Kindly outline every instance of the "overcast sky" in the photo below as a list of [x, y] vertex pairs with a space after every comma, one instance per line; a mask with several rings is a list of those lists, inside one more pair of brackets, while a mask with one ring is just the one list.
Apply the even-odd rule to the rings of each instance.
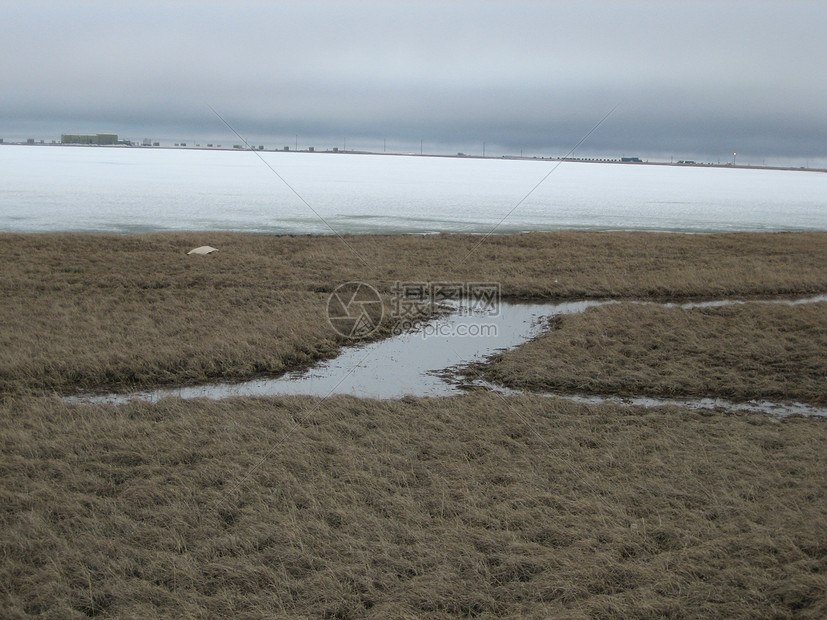
[[486, 142], [487, 153], [562, 155], [576, 144], [612, 107], [619, 106], [582, 147], [580, 155], [668, 157], [728, 160], [737, 151], [739, 161], [772, 162], [787, 158], [827, 160], [827, 80], [825, 76], [827, 1], [585, 1], [400, 1], [158, 2], [123, 0], [116, 2], [56, 2], [0, 0], [0, 138], [59, 138], [60, 133], [115, 132], [124, 137], [232, 143], [238, 141], [208, 108], [210, 104], [252, 142], [292, 146], [298, 134], [299, 146], [371, 148], [418, 151], [422, 139], [426, 151], [479, 153]]

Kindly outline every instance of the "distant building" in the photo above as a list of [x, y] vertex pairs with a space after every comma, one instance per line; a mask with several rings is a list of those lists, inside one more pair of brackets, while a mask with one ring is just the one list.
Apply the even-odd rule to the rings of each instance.
[[118, 138], [117, 134], [97, 134], [91, 135], [69, 134], [61, 134], [61, 144], [82, 144], [105, 145], [114, 145], [118, 143]]
[[641, 159], [637, 157], [622, 157], [620, 162], [637, 163], [642, 163]]

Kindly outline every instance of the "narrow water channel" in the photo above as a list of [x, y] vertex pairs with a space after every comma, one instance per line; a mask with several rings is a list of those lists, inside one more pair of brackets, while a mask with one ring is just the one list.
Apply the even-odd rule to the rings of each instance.
[[556, 315], [582, 312], [589, 307], [612, 302], [592, 300], [549, 304], [519, 304], [501, 303], [496, 316], [455, 312], [430, 321], [419, 329], [371, 343], [344, 348], [337, 357], [320, 363], [304, 371], [288, 373], [277, 378], [258, 379], [240, 383], [219, 383], [124, 394], [70, 397], [81, 401], [121, 403], [136, 399], [154, 402], [166, 397], [221, 399], [234, 396], [308, 395], [324, 397], [335, 394], [346, 394], [363, 397], [389, 399], [407, 396], [449, 396], [461, 394], [464, 390], [442, 377], [445, 369], [462, 364], [481, 361], [499, 351], [517, 346], [539, 335], [546, 328], [548, 319]]
[[507, 396], [528, 394], [552, 398], [560, 398], [579, 403], [592, 404], [608, 403], [649, 408], [668, 406], [677, 406], [695, 410], [703, 410], [735, 412], [765, 413], [779, 418], [794, 415], [813, 417], [827, 417], [827, 408], [798, 402], [778, 402], [763, 400], [754, 400], [743, 402], [738, 402], [716, 397], [697, 397], [675, 398], [636, 396], [622, 396], [541, 392], [516, 390], [478, 379], [469, 382], [469, 386], [481, 388]]
[[[462, 385], [451, 379], [449, 369], [481, 361], [500, 351], [516, 347], [541, 334], [551, 318], [559, 315], [580, 313], [591, 307], [619, 302], [615, 300], [585, 300], [559, 303], [526, 304], [501, 302], [496, 315], [467, 313], [462, 309], [428, 322], [418, 329], [379, 341], [345, 348], [336, 358], [322, 362], [304, 371], [288, 373], [277, 378], [266, 378], [237, 383], [218, 383], [121, 394], [86, 395], [66, 397], [68, 402], [91, 402], [121, 404], [135, 400], [155, 402], [168, 397], [221, 399], [236, 396], [311, 395], [321, 397], [342, 394], [371, 398], [392, 399], [410, 395], [422, 397], [444, 397], [462, 394], [467, 386], [483, 387], [504, 393], [515, 393], [500, 387], [481, 383]], [[684, 399], [622, 398], [585, 395], [555, 395], [584, 402], [618, 402], [646, 406], [670, 404], [709, 409], [759, 410], [776, 415], [799, 413], [806, 415], [827, 415], [827, 409], [795, 403], [734, 403], [720, 399]], [[716, 307], [745, 303], [741, 300], [717, 300], [660, 305], [685, 308]], [[791, 300], [764, 300], [759, 303], [797, 304], [827, 301], [827, 294], [814, 297]], [[640, 301], [645, 304], [657, 302]]]

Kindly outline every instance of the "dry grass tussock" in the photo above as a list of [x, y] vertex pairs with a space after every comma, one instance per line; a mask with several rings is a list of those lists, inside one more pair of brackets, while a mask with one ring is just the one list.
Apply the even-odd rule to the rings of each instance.
[[[504, 295], [512, 298], [557, 299], [612, 296], [673, 298], [702, 296], [808, 294], [827, 291], [827, 233], [699, 235], [563, 232], [488, 237], [465, 235], [407, 236], [348, 236], [345, 244], [336, 237], [288, 237], [219, 233], [160, 234], [127, 236], [88, 234], [0, 235], [0, 393], [85, 390], [203, 382], [213, 379], [241, 379], [303, 367], [333, 354], [343, 343], [324, 319], [327, 296], [339, 284], [355, 280], [369, 282], [389, 297], [394, 281], [492, 281], [501, 283]], [[207, 243], [221, 250], [209, 256], [186, 256], [185, 251]]]
[[470, 369], [469, 374], [480, 374], [493, 382], [528, 390], [652, 396], [715, 396], [738, 400], [765, 399], [798, 401], [821, 405], [827, 404], [827, 301], [814, 304], [791, 306], [752, 303], [727, 307], [686, 309], [624, 303], [591, 308], [583, 314], [557, 317], [550, 331], [517, 349], [496, 356], [484, 364]]
[[824, 618], [827, 614], [827, 469], [825, 420], [775, 419], [761, 415], [705, 415], [671, 407], [653, 411], [609, 405], [589, 406], [538, 397], [503, 398], [493, 394], [473, 394], [454, 399], [377, 402], [341, 397], [322, 402], [309, 398], [141, 403], [124, 406], [68, 405], [53, 398], [10, 397], [0, 406], [2, 545], [0, 603], [5, 617], [314, 617], [347, 618], [549, 617]]

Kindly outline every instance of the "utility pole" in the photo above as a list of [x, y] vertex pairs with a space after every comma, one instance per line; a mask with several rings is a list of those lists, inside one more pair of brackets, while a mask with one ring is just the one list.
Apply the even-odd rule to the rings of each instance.
[[485, 158], [486, 150], [486, 144], [484, 141], [483, 146], [483, 158]]
[[420, 145], [420, 155], [423, 155], [423, 141], [421, 138]]

